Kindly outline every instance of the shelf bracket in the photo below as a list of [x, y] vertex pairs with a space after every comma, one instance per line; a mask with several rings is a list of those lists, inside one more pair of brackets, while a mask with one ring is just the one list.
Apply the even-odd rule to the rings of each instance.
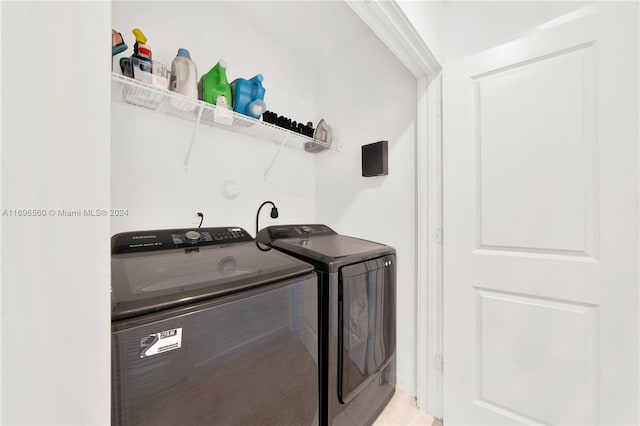
[[267, 167], [264, 173], [264, 179], [265, 183], [267, 181], [267, 177], [273, 165], [278, 157], [280, 153], [282, 148], [286, 142], [289, 136], [289, 134], [285, 134], [285, 136], [280, 144], [276, 152], [271, 161]]
[[194, 126], [188, 151], [184, 162], [185, 170], [187, 170], [191, 154], [195, 141], [198, 127], [199, 127], [203, 112], [203, 107], [200, 103], [198, 106], [198, 112], [196, 122]]

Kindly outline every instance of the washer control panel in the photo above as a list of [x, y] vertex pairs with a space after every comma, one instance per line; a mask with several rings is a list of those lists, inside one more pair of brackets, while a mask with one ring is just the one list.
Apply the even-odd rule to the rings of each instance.
[[250, 242], [254, 240], [248, 232], [242, 228], [238, 227], [217, 227], [215, 228], [197, 228], [170, 230], [161, 230], [129, 232], [119, 234], [112, 236], [112, 254], [119, 254], [136, 252], [196, 247], [210, 245], [219, 245], [243, 242]]

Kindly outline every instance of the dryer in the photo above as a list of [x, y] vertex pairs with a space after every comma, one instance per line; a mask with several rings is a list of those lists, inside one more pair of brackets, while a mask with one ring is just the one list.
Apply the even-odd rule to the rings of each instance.
[[312, 264], [317, 275], [320, 289], [319, 311], [320, 425], [365, 425], [373, 422], [394, 394], [396, 381], [395, 337], [396, 305], [396, 253], [394, 248], [383, 244], [338, 234], [326, 225], [313, 224], [309, 225], [282, 225], [265, 227], [258, 234], [255, 240], [277, 250]]
[[319, 424], [318, 371], [318, 284], [312, 265], [277, 251], [264, 252], [258, 249], [253, 238], [241, 227], [159, 230], [122, 233], [112, 237], [112, 353], [112, 425], [181, 425]]

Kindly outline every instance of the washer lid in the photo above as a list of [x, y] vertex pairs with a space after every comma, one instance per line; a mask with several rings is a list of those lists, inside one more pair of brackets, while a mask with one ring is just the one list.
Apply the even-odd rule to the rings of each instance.
[[112, 271], [112, 319], [118, 319], [160, 310], [208, 298], [215, 297], [266, 284], [312, 272], [313, 266], [274, 250], [262, 251], [257, 248], [255, 242], [246, 242], [163, 250], [113, 254], [111, 258]]

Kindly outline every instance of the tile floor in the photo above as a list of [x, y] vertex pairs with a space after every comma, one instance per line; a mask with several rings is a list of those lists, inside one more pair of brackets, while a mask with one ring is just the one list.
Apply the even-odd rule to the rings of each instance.
[[416, 398], [397, 388], [395, 394], [383, 411], [373, 424], [375, 426], [391, 426], [418, 425], [431, 426], [434, 422], [434, 418], [422, 412], [416, 407]]

